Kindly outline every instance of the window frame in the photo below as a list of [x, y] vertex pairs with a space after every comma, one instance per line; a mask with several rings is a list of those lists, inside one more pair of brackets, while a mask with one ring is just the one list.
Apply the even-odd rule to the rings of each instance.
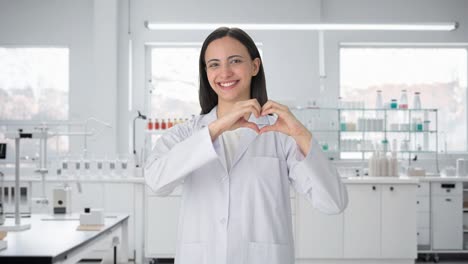
[[[339, 89], [338, 93], [341, 97], [341, 86], [342, 82], [341, 77], [341, 48], [356, 48], [360, 49], [367, 48], [387, 48], [391, 49], [406, 48], [412, 48], [416, 49], [421, 48], [431, 49], [431, 48], [435, 49], [439, 48], [444, 49], [465, 49], [467, 53], [467, 66], [468, 64], [468, 43], [433, 43], [425, 42], [427, 43], [401, 42], [390, 43], [388, 42], [340, 42], [338, 45], [338, 78], [337, 76]], [[451, 154], [464, 154], [468, 153], [468, 104], [465, 107], [465, 117], [466, 115], [465, 123], [467, 128], [465, 134], [466, 143], [464, 151], [454, 151], [448, 150], [446, 151], [439, 147], [438, 155]], [[437, 134], [439, 141], [439, 145], [442, 139], [441, 136], [441, 131], [439, 127]], [[468, 86], [466, 89], [465, 98], [468, 103]], [[468, 80], [468, 66], [467, 68], [466, 75]]]

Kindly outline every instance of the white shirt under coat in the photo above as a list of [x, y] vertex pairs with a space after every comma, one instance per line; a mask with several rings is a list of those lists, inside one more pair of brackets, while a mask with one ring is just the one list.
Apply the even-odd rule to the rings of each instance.
[[[328, 214], [340, 213], [347, 206], [347, 192], [335, 168], [323, 154], [319, 145], [313, 139], [309, 152], [305, 157], [293, 138], [278, 132], [269, 132], [259, 135], [253, 130], [246, 128], [239, 129], [239, 144], [234, 155], [232, 155], [230, 170], [226, 165], [223, 135], [212, 142], [207, 126], [217, 119], [216, 106], [210, 113], [196, 117], [188, 122], [176, 125], [165, 133], [157, 143], [146, 163], [145, 170], [145, 179], [148, 186], [157, 194], [162, 196], [169, 195], [177, 185], [183, 185], [178, 232], [178, 240], [175, 264], [294, 264], [294, 249], [290, 197], [290, 185], [309, 200], [316, 209]], [[254, 122], [260, 127], [275, 123], [275, 118], [271, 116], [256, 118], [252, 115], [249, 121]]]

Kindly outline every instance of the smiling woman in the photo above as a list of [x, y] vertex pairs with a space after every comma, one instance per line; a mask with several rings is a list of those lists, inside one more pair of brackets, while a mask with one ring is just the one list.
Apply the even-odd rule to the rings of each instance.
[[194, 117], [191, 121], [176, 125], [161, 137], [146, 162], [145, 179], [148, 186], [158, 195], [168, 195], [179, 185], [183, 185], [182, 202], [176, 258], [178, 264], [238, 263], [255, 264], [261, 263], [284, 264], [294, 264], [294, 255], [290, 195], [290, 185], [309, 200], [314, 207], [325, 213], [331, 214], [341, 212], [347, 206], [347, 192], [336, 170], [325, 156], [309, 131], [298, 121], [287, 107], [267, 98], [266, 86], [261, 57], [252, 39], [242, 30], [235, 28], [219, 28], [209, 35], [202, 46], [199, 63], [201, 115]]

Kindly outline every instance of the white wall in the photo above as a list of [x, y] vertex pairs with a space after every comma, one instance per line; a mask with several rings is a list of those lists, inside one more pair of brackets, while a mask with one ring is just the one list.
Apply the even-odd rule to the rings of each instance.
[[[0, 45], [13, 45], [26, 46], [30, 45], [51, 46], [64, 46], [70, 48], [70, 92], [69, 96], [70, 110], [69, 118], [72, 120], [83, 121], [89, 117], [93, 116], [111, 123], [114, 129], [106, 130], [107, 135], [99, 137], [97, 142], [90, 141], [90, 151], [94, 153], [115, 153], [116, 147], [115, 127], [116, 115], [115, 103], [116, 97], [116, 65], [117, 53], [115, 49], [116, 43], [116, 28], [116, 17], [112, 20], [110, 15], [114, 1], [70, 0], [43, 0], [39, 1], [29, 0], [0, 0]], [[72, 151], [81, 152], [84, 140], [80, 138], [72, 138]], [[89, 127], [96, 126], [92, 122]]]
[[[357, 22], [369, 23], [376, 22], [442, 22], [459, 21], [459, 29], [451, 32], [325, 32], [326, 74], [325, 91], [320, 95], [318, 72], [318, 32], [252, 31], [248, 31], [256, 42], [263, 42], [264, 60], [269, 96], [273, 99], [285, 99], [298, 98], [299, 103], [320, 97], [337, 98], [339, 91], [338, 46], [340, 42], [459, 42], [468, 43], [468, 1], [460, 0], [441, 1], [437, 0], [388, 1], [382, 0], [318, 0], [230, 1], [208, 0], [199, 1], [181, 0], [168, 1], [146, 0], [41, 0], [0, 0], [0, 44], [16, 44], [21, 45], [36, 44], [65, 45], [70, 47], [71, 64], [70, 85], [70, 118], [83, 120], [90, 116], [95, 116], [112, 124], [113, 128], [96, 142], [90, 141], [91, 152], [102, 153], [127, 152], [131, 150], [130, 133], [132, 120], [138, 110], [144, 110], [145, 65], [144, 60], [144, 44], [150, 42], [171, 42], [175, 41], [202, 42], [210, 32], [206, 31], [186, 32], [164, 32], [147, 30], [144, 26], [144, 21], [165, 22], [209, 22], [272, 23]], [[137, 145], [141, 147], [143, 122], [138, 122]], [[132, 108], [129, 109], [129, 85], [133, 90], [131, 97]], [[129, 61], [129, 48], [133, 57]], [[132, 66], [131, 77], [128, 71]]]

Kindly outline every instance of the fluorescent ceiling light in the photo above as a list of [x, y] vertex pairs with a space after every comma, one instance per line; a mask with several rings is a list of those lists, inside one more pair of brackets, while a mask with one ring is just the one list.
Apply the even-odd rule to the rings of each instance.
[[168, 23], [159, 23], [145, 22], [146, 27], [151, 30], [213, 30], [223, 26], [240, 28], [246, 30], [305, 30], [303, 31], [312, 30], [334, 30], [338, 31], [343, 30], [382, 30], [387, 31], [391, 30], [400, 31], [450, 31], [455, 30], [458, 26], [456, 22], [432, 23], [420, 23], [398, 24], [365, 24], [361, 23], [357, 24], [283, 24], [211, 24], [189, 23], [184, 24]]

